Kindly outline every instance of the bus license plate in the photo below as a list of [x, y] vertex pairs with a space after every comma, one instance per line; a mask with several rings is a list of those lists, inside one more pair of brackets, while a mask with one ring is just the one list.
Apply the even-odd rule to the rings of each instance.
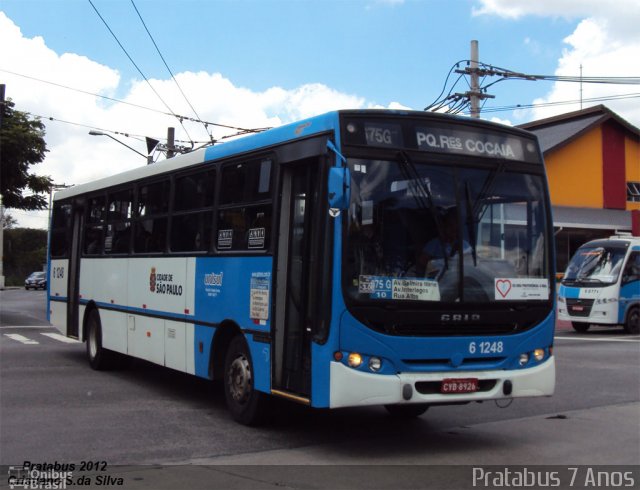
[[478, 391], [478, 378], [467, 378], [459, 379], [451, 378], [449, 379], [443, 379], [441, 386], [441, 393], [446, 394], [469, 393]]

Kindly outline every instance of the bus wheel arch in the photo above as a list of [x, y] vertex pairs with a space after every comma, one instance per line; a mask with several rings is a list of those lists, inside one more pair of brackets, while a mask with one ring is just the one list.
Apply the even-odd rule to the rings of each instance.
[[250, 349], [243, 334], [233, 336], [226, 352], [224, 365], [223, 380], [224, 391], [227, 407], [234, 420], [244, 425], [252, 426], [261, 424], [265, 419], [268, 404], [267, 395], [255, 390], [255, 374]]
[[89, 363], [92, 369], [97, 370], [105, 370], [113, 367], [114, 359], [114, 353], [102, 347], [102, 326], [98, 309], [94, 304], [93, 307], [89, 308], [85, 311], [85, 316], [83, 324], [84, 337], [86, 344], [86, 352]]
[[640, 333], [640, 306], [634, 304], [627, 313], [626, 320], [624, 327], [625, 332], [631, 334], [636, 334]]
[[82, 322], [82, 336], [80, 340], [87, 342], [87, 329], [89, 317], [93, 309], [97, 311], [97, 306], [93, 300], [88, 302], [85, 308], [83, 317]]
[[230, 320], [224, 320], [217, 328], [212, 340], [209, 370], [210, 379], [215, 380], [222, 380], [224, 375], [225, 360], [228, 349], [233, 338], [242, 334], [240, 327], [234, 322]]

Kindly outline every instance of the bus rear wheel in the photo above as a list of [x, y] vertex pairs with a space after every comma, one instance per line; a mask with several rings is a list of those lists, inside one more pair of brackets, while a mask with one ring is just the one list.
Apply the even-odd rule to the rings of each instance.
[[265, 394], [255, 390], [254, 381], [254, 373], [250, 354], [245, 338], [239, 335], [231, 340], [225, 359], [224, 378], [224, 388], [226, 404], [234, 420], [244, 425], [257, 425], [264, 421], [267, 400]]
[[585, 323], [572, 321], [572, 326], [574, 330], [580, 333], [584, 333], [588, 331], [590, 327], [590, 323]]
[[102, 345], [102, 334], [101, 323], [98, 311], [93, 309], [88, 313], [86, 332], [86, 352], [89, 363], [92, 369], [97, 370], [105, 370], [113, 367], [114, 359], [114, 353], [103, 348]]
[[428, 410], [429, 406], [428, 404], [409, 404], [405, 405], [385, 405], [385, 409], [387, 410], [390, 415], [396, 418], [414, 418], [419, 416], [423, 414]]
[[630, 334], [636, 334], [640, 333], [640, 308], [635, 307], [629, 311], [626, 322], [624, 326], [625, 331]]

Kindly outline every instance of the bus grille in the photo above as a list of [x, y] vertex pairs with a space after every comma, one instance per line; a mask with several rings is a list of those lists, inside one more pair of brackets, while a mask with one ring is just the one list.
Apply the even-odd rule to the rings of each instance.
[[587, 317], [590, 315], [593, 304], [595, 299], [576, 299], [566, 298], [567, 305], [567, 309], [570, 316], [583, 317]]
[[416, 325], [406, 324], [394, 325], [392, 328], [392, 334], [404, 336], [429, 336], [433, 335], [438, 336], [463, 335], [495, 335], [511, 333], [519, 330], [518, 325], [512, 324], [493, 325], [489, 326], [483, 325], [450, 325], [446, 326], [440, 325], [430, 325], [420, 324]]

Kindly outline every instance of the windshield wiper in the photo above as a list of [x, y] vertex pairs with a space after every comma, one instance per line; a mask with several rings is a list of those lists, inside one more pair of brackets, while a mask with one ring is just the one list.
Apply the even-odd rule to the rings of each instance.
[[444, 268], [441, 274], [448, 270], [448, 259], [446, 251], [446, 244], [444, 240], [444, 234], [442, 222], [438, 214], [435, 209], [431, 192], [422, 180], [414, 164], [409, 157], [404, 151], [399, 151], [397, 157], [397, 161], [401, 164], [400, 169], [404, 178], [408, 180], [409, 186], [413, 181], [415, 184], [415, 190], [420, 191], [417, 193], [410, 187], [414, 198], [418, 206], [429, 211], [436, 225], [439, 240], [443, 250]]
[[466, 207], [467, 217], [466, 221], [468, 234], [471, 241], [472, 255], [474, 266], [477, 266], [476, 244], [475, 227], [477, 222], [473, 213], [473, 208], [471, 202], [471, 195], [468, 181], [465, 181], [465, 187]]
[[472, 207], [474, 219], [478, 214], [477, 222], [480, 222], [485, 211], [486, 211], [487, 207], [481, 212], [481, 207], [495, 187], [495, 183], [497, 176], [505, 171], [506, 166], [504, 162], [500, 162], [495, 169], [491, 170], [484, 182]]

